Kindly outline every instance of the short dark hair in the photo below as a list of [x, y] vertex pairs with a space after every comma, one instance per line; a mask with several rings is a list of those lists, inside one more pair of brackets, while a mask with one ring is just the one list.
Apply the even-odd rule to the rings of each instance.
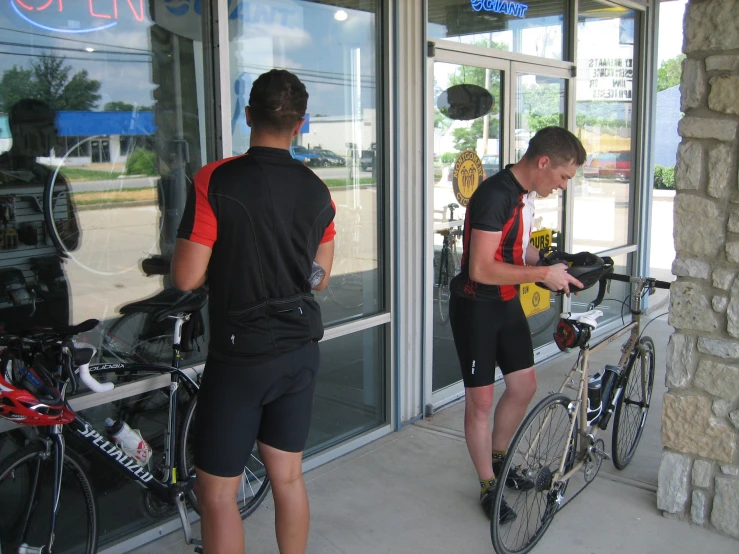
[[579, 139], [571, 132], [561, 127], [553, 126], [549, 126], [539, 130], [530, 141], [524, 157], [531, 161], [536, 161], [542, 156], [548, 156], [556, 167], [568, 164], [573, 161], [577, 166], [584, 165], [587, 156], [586, 152]]
[[261, 75], [254, 81], [249, 98], [249, 102], [252, 124], [255, 128], [266, 128], [278, 132], [291, 130], [305, 114], [307, 108], [308, 94], [304, 85], [297, 76], [286, 70], [273, 69]]

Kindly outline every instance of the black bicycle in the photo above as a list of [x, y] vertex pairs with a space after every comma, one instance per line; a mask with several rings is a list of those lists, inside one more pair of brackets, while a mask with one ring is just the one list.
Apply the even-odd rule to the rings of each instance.
[[[192, 313], [201, 310], [207, 301], [207, 292], [202, 289], [186, 295], [173, 305], [156, 311], [156, 320], [175, 319], [172, 366], [157, 364], [115, 363], [89, 364], [95, 354], [94, 348], [75, 344], [71, 337], [94, 330], [98, 320], [89, 320], [77, 326], [1, 337], [0, 346], [9, 351], [12, 357], [29, 366], [56, 386], [64, 402], [64, 408], [71, 416], [62, 424], [40, 427], [36, 438], [0, 462], [0, 553], [45, 554], [57, 551], [92, 553], [97, 551], [99, 529], [96, 497], [89, 475], [89, 464], [97, 471], [112, 468], [125, 478], [141, 484], [146, 511], [167, 515], [176, 507], [181, 521], [187, 544], [199, 545], [199, 540], [192, 537], [185, 499], [197, 513], [199, 507], [193, 488], [192, 435], [197, 402], [198, 378], [179, 368], [182, 327]], [[94, 393], [112, 390], [116, 380], [130, 380], [133, 375], [171, 375], [167, 393], [169, 406], [163, 453], [142, 464], [127, 454], [70, 407], [65, 398], [68, 391], [73, 394], [79, 390], [78, 379]], [[241, 490], [238, 500], [241, 518], [249, 516], [265, 498], [269, 488], [269, 482], [255, 446], [250, 460], [244, 470]], [[67, 445], [67, 437], [101, 455], [93, 458], [82, 457], [76, 448]], [[191, 398], [185, 406], [178, 400], [181, 389]]]
[[[461, 268], [461, 260], [457, 250], [457, 242], [461, 239], [462, 233], [461, 225], [454, 228], [449, 228], [438, 231], [439, 234], [443, 236], [443, 242], [437, 269], [436, 296], [440, 321], [444, 324], [448, 321], [449, 317], [450, 283], [453, 277], [457, 275]], [[446, 206], [449, 210], [449, 222], [454, 222], [454, 210], [459, 208], [459, 204], [451, 203]]]

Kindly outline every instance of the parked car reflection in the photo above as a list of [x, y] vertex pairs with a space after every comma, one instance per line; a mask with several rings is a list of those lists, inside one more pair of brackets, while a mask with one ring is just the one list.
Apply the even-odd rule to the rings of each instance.
[[343, 157], [339, 156], [330, 150], [324, 149], [314, 149], [310, 152], [315, 153], [318, 158], [314, 164], [325, 167], [334, 166], [342, 166], [346, 165], [346, 161]]
[[583, 176], [587, 179], [613, 179], [625, 182], [629, 181], [630, 177], [630, 151], [614, 151], [612, 152], [595, 152], [589, 155], [583, 167]]

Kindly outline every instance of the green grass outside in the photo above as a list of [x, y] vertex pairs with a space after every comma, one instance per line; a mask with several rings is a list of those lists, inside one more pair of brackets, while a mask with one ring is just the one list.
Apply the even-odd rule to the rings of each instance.
[[61, 168], [60, 173], [69, 181], [86, 181], [97, 180], [116, 179], [123, 173], [119, 172], [115, 172], [83, 169], [79, 168]]
[[[331, 188], [351, 186], [354, 183], [344, 179], [325, 179], [323, 180], [327, 187]], [[374, 179], [370, 178], [359, 178], [359, 185], [369, 184], [373, 184], [375, 183]]]

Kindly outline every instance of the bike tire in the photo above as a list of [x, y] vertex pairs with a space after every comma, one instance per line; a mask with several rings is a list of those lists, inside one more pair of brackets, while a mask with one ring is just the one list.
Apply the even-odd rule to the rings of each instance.
[[[620, 470], [624, 469], [631, 461], [643, 433], [650, 405], [655, 375], [655, 348], [653, 340], [649, 337], [643, 337], [639, 342], [638, 348], [630, 358], [621, 377], [620, 384], [623, 388], [615, 409], [612, 437], [613, 462], [615, 467]], [[646, 370], [646, 395], [643, 395], [641, 379], [642, 372]]]
[[[35, 548], [45, 547], [50, 535], [49, 529], [53, 503], [53, 457], [46, 457], [46, 446], [38, 441], [15, 452], [0, 463], [0, 551], [16, 553], [23, 542]], [[83, 460], [67, 447], [64, 457], [64, 465], [55, 531], [54, 551], [93, 554], [97, 552], [98, 540], [98, 517], [95, 495]], [[23, 537], [24, 518], [27, 522], [27, 531]]]
[[[83, 219], [74, 205], [72, 183], [68, 183], [61, 171], [70, 155], [85, 143], [100, 139], [100, 134], [85, 138], [74, 145], [61, 157], [44, 188], [43, 199], [43, 211], [48, 235], [61, 256], [69, 259], [90, 273], [109, 276], [122, 274], [138, 269], [141, 257], [138, 252], [123, 253], [115, 246], [130, 239], [130, 232], [134, 225], [147, 227], [154, 232], [145, 238], [142, 246], [144, 257], [157, 253], [165, 218], [155, 216], [155, 212], [148, 216], [148, 224], [134, 223], [129, 213], [121, 211], [122, 205], [115, 200], [126, 193], [126, 186], [129, 182], [111, 171], [110, 178], [96, 180], [96, 189], [84, 193], [91, 193], [88, 208]], [[140, 193], [147, 206], [155, 206], [165, 198], [161, 182], [157, 180], [155, 185], [146, 186], [142, 189], [152, 189], [147, 193]], [[165, 213], [167, 206], [160, 205], [157, 212]], [[65, 224], [73, 220], [75, 224], [65, 228]]]
[[[559, 468], [563, 455], [567, 456], [565, 469], [572, 467], [576, 445], [570, 433], [571, 418], [576, 418], [576, 413], [570, 413], [569, 407], [573, 400], [559, 392], [546, 397], [532, 409], [522, 423], [512, 441], [499, 476], [491, 516], [491, 537], [493, 546], [497, 554], [526, 554], [537, 544], [548, 528], [558, 508], [552, 489], [552, 476]], [[505, 483], [509, 471], [515, 465], [520, 473], [529, 476], [536, 485], [530, 490], [514, 490], [506, 488]], [[498, 522], [503, 498], [517, 515], [515, 520], [503, 523]], [[565, 443], [569, 446], [566, 453], [559, 450]], [[522, 512], [529, 504], [530, 508], [526, 513]]]
[[[248, 464], [244, 469], [241, 487], [238, 500], [240, 517], [244, 520], [253, 513], [266, 497], [270, 487], [270, 483], [264, 466], [259, 457], [256, 443]], [[179, 466], [181, 474], [186, 478], [194, 474], [193, 447], [194, 422], [196, 413], [197, 401], [197, 395], [191, 401], [186, 413], [181, 432], [179, 459]], [[187, 493], [188, 500], [195, 511], [199, 514], [199, 506], [195, 492], [192, 490]]]
[[451, 267], [452, 262], [451, 257], [451, 253], [449, 249], [444, 249], [441, 254], [439, 266], [437, 293], [437, 302], [440, 320], [443, 325], [449, 320], [449, 312], [448, 312], [450, 293]]

